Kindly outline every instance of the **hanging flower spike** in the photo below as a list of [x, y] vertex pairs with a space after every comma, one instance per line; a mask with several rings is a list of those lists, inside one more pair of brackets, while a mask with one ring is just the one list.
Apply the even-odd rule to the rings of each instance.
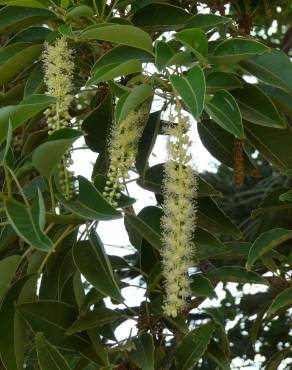
[[[71, 117], [68, 110], [73, 98], [71, 92], [73, 88], [72, 80], [74, 67], [72, 50], [68, 46], [67, 40], [63, 37], [55, 41], [54, 45], [45, 44], [45, 51], [43, 56], [45, 73], [45, 81], [47, 88], [47, 94], [56, 97], [57, 100], [55, 105], [47, 109], [45, 112], [47, 119], [49, 131], [48, 132], [50, 136], [55, 131], [70, 126]], [[64, 156], [58, 166], [59, 172], [59, 183], [63, 194], [66, 199], [71, 199], [75, 192], [74, 173], [68, 169], [72, 163], [72, 161], [70, 149]]]
[[170, 117], [177, 120], [177, 124], [167, 129], [168, 139], [167, 147], [168, 159], [165, 168], [163, 187], [164, 199], [163, 208], [164, 214], [162, 218], [162, 233], [163, 249], [162, 253], [163, 267], [163, 273], [165, 280], [165, 284], [166, 296], [164, 304], [164, 311], [167, 316], [176, 317], [186, 306], [186, 300], [190, 293], [190, 284], [188, 274], [188, 269], [192, 266], [191, 261], [195, 251], [193, 238], [196, 225], [196, 210], [197, 180], [193, 170], [190, 165], [192, 157], [190, 153], [191, 143], [187, 133], [190, 126], [189, 118], [183, 114], [180, 106], [177, 102], [176, 109], [176, 117]]
[[118, 204], [117, 201], [121, 195], [119, 191], [124, 189], [123, 180], [128, 178], [130, 169], [134, 166], [138, 148], [138, 143], [141, 137], [146, 124], [149, 112], [147, 103], [144, 103], [135, 110], [130, 112], [124, 120], [120, 124], [116, 124], [112, 129], [111, 136], [109, 143], [109, 154], [110, 164], [105, 188], [103, 194], [111, 204], [116, 208]]

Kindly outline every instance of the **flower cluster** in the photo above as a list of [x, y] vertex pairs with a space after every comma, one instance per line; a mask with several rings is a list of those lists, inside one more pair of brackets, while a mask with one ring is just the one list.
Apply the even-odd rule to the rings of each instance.
[[190, 152], [191, 142], [187, 133], [190, 125], [188, 117], [183, 114], [180, 106], [176, 104], [176, 117], [171, 117], [172, 120], [176, 119], [177, 123], [167, 129], [168, 138], [167, 151], [169, 157], [165, 166], [165, 170], [163, 186], [164, 196], [162, 224], [162, 229], [163, 249], [162, 253], [163, 263], [163, 272], [165, 280], [166, 298], [165, 297], [164, 310], [166, 315], [174, 317], [185, 308], [187, 298], [190, 294], [190, 284], [188, 274], [188, 270], [191, 266], [191, 260], [194, 253], [194, 232], [196, 224], [196, 205], [195, 201], [197, 192], [197, 183], [195, 174], [190, 164], [192, 158]]
[[118, 206], [117, 202], [121, 195], [120, 191], [124, 189], [124, 184], [121, 182], [129, 177], [129, 171], [134, 165], [137, 153], [138, 142], [142, 135], [149, 112], [147, 103], [145, 103], [136, 109], [130, 112], [124, 120], [112, 128], [111, 137], [109, 144], [109, 154], [110, 164], [105, 188], [103, 194], [114, 207]]
[[[53, 45], [46, 44], [44, 55], [43, 57], [45, 70], [45, 81], [47, 88], [47, 94], [56, 97], [56, 104], [45, 111], [49, 130], [48, 132], [50, 136], [55, 131], [70, 126], [71, 117], [69, 113], [69, 107], [72, 101], [73, 97], [71, 93], [73, 86], [72, 82], [74, 66], [72, 51], [68, 46], [66, 39], [63, 37], [56, 41]], [[72, 162], [70, 150], [68, 151], [62, 159], [58, 167], [59, 171], [58, 174], [60, 187], [65, 198], [70, 199], [74, 194], [75, 187], [74, 182], [74, 173], [68, 169]]]

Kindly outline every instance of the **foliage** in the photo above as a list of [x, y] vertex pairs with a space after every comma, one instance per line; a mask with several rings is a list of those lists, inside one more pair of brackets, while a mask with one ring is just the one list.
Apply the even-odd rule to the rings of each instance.
[[[31, 369], [169, 370], [218, 369], [235, 368], [234, 358], [241, 359], [241, 369], [247, 364], [254, 364], [258, 355], [265, 356], [260, 368], [276, 369], [291, 358], [292, 340], [289, 331], [289, 310], [292, 306], [291, 253], [292, 100], [291, 31], [291, 7], [286, 1], [272, 0], [147, 1], [143, 0], [2, 0], [0, 11], [0, 79], [2, 86], [0, 101], [1, 227], [0, 242], [0, 368], [8, 370]], [[166, 291], [165, 278], [165, 225], [175, 225], [189, 210], [195, 221], [189, 220], [193, 234], [187, 233], [185, 240], [196, 247], [179, 246], [194, 254], [185, 256], [190, 277], [190, 290], [178, 315], [168, 316], [164, 311]], [[172, 132], [180, 132], [172, 149], [180, 170], [180, 189], [185, 185], [183, 174], [187, 173], [190, 185], [199, 189], [188, 189], [188, 201], [196, 205], [196, 216], [191, 206], [184, 212], [171, 206], [175, 184], [165, 183], [163, 162], [150, 167], [149, 160], [158, 135], [168, 136]], [[197, 174], [179, 160], [188, 125], [182, 125], [170, 112], [174, 105], [196, 120], [199, 135], [204, 146], [221, 163], [216, 174]], [[122, 217], [132, 246], [131, 252], [122, 257], [109, 254], [96, 230], [99, 221], [111, 222]], [[98, 153], [90, 180], [71, 172], [71, 153], [79, 149], [80, 138], [84, 138], [82, 149]], [[128, 170], [140, 187], [155, 194], [157, 204], [135, 213], [134, 200], [128, 192]], [[128, 308], [124, 289], [136, 284], [145, 292], [141, 305]], [[115, 329], [130, 320], [135, 322], [135, 329], [125, 340], [117, 341]], [[220, 288], [225, 297], [213, 304]], [[256, 294], [246, 294], [247, 289], [260, 287]], [[232, 283], [237, 283], [236, 297], [231, 294]], [[48, 83], [49, 75], [54, 76], [53, 86]], [[165, 213], [166, 204], [172, 211]], [[170, 274], [177, 272], [169, 266]], [[176, 172], [176, 164], [170, 170]]]

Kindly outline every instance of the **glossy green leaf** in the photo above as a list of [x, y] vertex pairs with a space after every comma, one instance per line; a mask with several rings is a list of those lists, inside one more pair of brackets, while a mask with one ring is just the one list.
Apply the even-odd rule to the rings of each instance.
[[226, 64], [237, 63], [244, 60], [269, 51], [270, 49], [266, 46], [256, 41], [251, 39], [239, 38], [234, 38], [232, 39], [228, 39], [220, 43], [215, 49], [213, 53], [209, 58], [212, 63], [221, 64]]
[[211, 116], [211, 118], [223, 128], [232, 134], [236, 137], [242, 139], [245, 137], [242, 122], [241, 114], [238, 106], [236, 101], [230, 93], [224, 90], [218, 90], [215, 94], [211, 100], [206, 103], [205, 109], [207, 113]]
[[198, 258], [200, 260], [204, 260], [210, 258], [214, 258], [219, 255], [224, 256], [229, 252], [228, 247], [224, 244], [216, 237], [212, 234], [205, 230], [200, 228], [196, 228], [194, 240], [195, 246], [195, 258]]
[[233, 235], [236, 239], [241, 237], [241, 232], [236, 225], [231, 222], [231, 221], [218, 206], [216, 202], [212, 198], [206, 197], [198, 198], [198, 227], [200, 227], [214, 233], [219, 234]]
[[88, 240], [78, 242], [73, 248], [73, 255], [74, 261], [78, 269], [89, 283], [91, 284], [100, 292], [111, 297], [120, 303], [123, 299], [107, 255], [104, 249], [102, 242], [96, 232], [93, 229]]
[[12, 255], [1, 260], [0, 263], [0, 302], [1, 302], [13, 279], [18, 266], [20, 260], [20, 256], [16, 255]]
[[86, 5], [81, 5], [79, 6], [73, 7], [69, 9], [66, 13], [65, 17], [68, 19], [83, 17], [88, 17], [92, 15], [93, 15], [93, 9], [90, 7]]
[[292, 67], [291, 62], [289, 58], [283, 51], [276, 49], [272, 49], [271, 53], [267, 53], [253, 58], [248, 60], [241, 63], [241, 66], [245, 69], [250, 73], [259, 79], [273, 86], [281, 88], [285, 90], [290, 93], [292, 92]]
[[44, 203], [41, 192], [39, 190], [38, 195], [34, 200], [30, 208], [14, 200], [6, 200], [4, 203], [5, 210], [8, 218], [13, 228], [18, 235], [22, 239], [35, 248], [47, 252], [51, 250], [53, 246], [52, 242], [46, 235], [43, 231], [44, 224], [45, 210]]
[[95, 69], [94, 75], [92, 76], [86, 84], [86, 86], [89, 86], [93, 84], [99, 84], [100, 82], [104, 82], [121, 76], [125, 76], [134, 73], [141, 72], [141, 64], [139, 61], [135, 60], [130, 60], [122, 63], [117, 63], [109, 64], [98, 69]]
[[278, 110], [288, 115], [292, 115], [292, 95], [281, 89], [272, 86], [266, 85], [259, 85], [260, 89], [271, 99]]
[[292, 289], [291, 287], [284, 290], [277, 295], [272, 302], [268, 309], [267, 313], [267, 317], [270, 317], [278, 313], [281, 309], [286, 309], [292, 306]]
[[214, 71], [207, 75], [206, 80], [207, 91], [210, 92], [215, 92], [222, 89], [227, 90], [229, 90], [238, 89], [242, 87], [242, 83], [241, 82], [235, 74], [218, 71]]
[[153, 94], [152, 88], [149, 85], [143, 84], [135, 86], [129, 93], [127, 93], [121, 97], [117, 104], [116, 109], [116, 119], [118, 123], [119, 123], [125, 119], [129, 113], [135, 109], [146, 100], [152, 96]]
[[[5, 34], [16, 33], [16, 32], [32, 25], [36, 23], [41, 23], [56, 16], [53, 13], [46, 9], [26, 8], [19, 10], [19, 8], [15, 6], [9, 6], [1, 8], [0, 13], [0, 34]], [[5, 1], [1, 1], [1, 5], [5, 3]], [[12, 0], [10, 5], [14, 5]]]
[[100, 57], [95, 64], [92, 69], [93, 73], [100, 68], [108, 65], [114, 63], [121, 63], [132, 60], [137, 60], [141, 62], [153, 62], [154, 58], [152, 53], [134, 47], [122, 45], [120, 46], [115, 46]]
[[24, 43], [20, 42], [5, 47], [1, 49], [0, 54], [0, 85], [5, 84], [9, 82], [16, 76], [26, 67], [36, 60], [40, 55], [44, 46], [38, 44]]
[[198, 60], [203, 60], [203, 58], [208, 52], [208, 40], [206, 35], [204, 31], [203, 31], [199, 28], [193, 28], [189, 29], [186, 29], [179, 32], [175, 34], [175, 38], [178, 40], [183, 44], [191, 51], [192, 51]]
[[175, 359], [176, 357], [176, 366], [177, 370], [190, 370], [194, 368], [194, 367], [205, 352], [210, 341], [213, 333], [215, 329], [215, 324], [211, 322], [201, 326], [193, 330], [186, 335], [178, 346], [176, 352]]
[[88, 27], [83, 30], [79, 36], [80, 40], [101, 40], [129, 46], [134, 47], [145, 50], [152, 53], [152, 41], [149, 35], [145, 32], [139, 28], [129, 25], [124, 25], [114, 24], [108, 23], [110, 24], [100, 24]]
[[[219, 161], [229, 167], [234, 167], [234, 158], [233, 154], [234, 146], [234, 136], [229, 133], [218, 125], [213, 121], [208, 119], [204, 119], [197, 125], [197, 129], [201, 140], [206, 149]], [[245, 152], [243, 153], [244, 161], [244, 165], [247, 172], [252, 175], [257, 172], [255, 167]]]
[[24, 92], [24, 97], [34, 94], [38, 94], [43, 92], [45, 87], [44, 82], [44, 77], [43, 66], [41, 63], [37, 63], [35, 67], [33, 68], [31, 73], [26, 82]]
[[19, 370], [23, 367], [22, 360], [22, 356], [18, 353], [17, 348], [17, 341], [21, 333], [17, 329], [16, 322], [15, 307], [15, 303], [18, 299], [21, 292], [28, 280], [32, 276], [25, 276], [18, 280], [12, 285], [4, 298], [0, 307], [0, 322], [1, 332], [6, 334], [4, 335], [0, 335], [0, 350], [1, 360], [3, 364], [7, 370]]
[[42, 333], [36, 333], [36, 347], [38, 362], [41, 370], [49, 370], [56, 369], [69, 370], [71, 369], [68, 363], [58, 350], [58, 349], [48, 342]]
[[79, 332], [103, 326], [114, 322], [121, 319], [127, 320], [127, 316], [121, 312], [103, 307], [101, 307], [88, 312], [83, 316], [77, 319], [67, 331], [67, 333], [71, 335], [73, 333]]
[[284, 130], [275, 129], [275, 128], [264, 127], [250, 123], [246, 122], [244, 124], [245, 128], [245, 132], [248, 139], [261, 154], [278, 169], [283, 173], [292, 168], [292, 130], [288, 128]]
[[160, 31], [175, 30], [183, 27], [190, 17], [190, 14], [181, 8], [170, 4], [157, 3], [153, 3], [145, 6], [135, 12], [132, 18], [132, 22], [137, 26], [151, 32]]
[[160, 71], [167, 67], [169, 62], [174, 55], [176, 54], [175, 52], [167, 42], [163, 41], [157, 41], [156, 45], [155, 46], [155, 64], [158, 70]]
[[233, 89], [232, 94], [235, 98], [240, 108], [243, 119], [259, 125], [278, 128], [286, 128], [286, 123], [280, 116], [275, 107], [273, 103], [265, 93], [260, 89], [254, 85], [250, 84], [244, 84], [242, 89], [234, 90]]
[[232, 21], [231, 19], [223, 16], [221, 16], [214, 14], [196, 14], [188, 20], [187, 24], [186, 24], [185, 28], [193, 28], [210, 29], [214, 27], [220, 26], [220, 25], [228, 23]]
[[138, 337], [134, 339], [133, 340], [133, 344], [134, 342], [135, 349], [131, 350], [128, 355], [139, 368], [139, 369], [146, 370], [154, 370], [154, 345], [152, 335], [148, 333], [143, 333]]
[[138, 152], [136, 158], [136, 168], [143, 179], [145, 172], [149, 166], [148, 161], [151, 154], [156, 141], [157, 136], [161, 127], [161, 120], [160, 122], [161, 111], [157, 111], [150, 114], [146, 125], [141, 138], [138, 145]]
[[205, 93], [206, 87], [204, 74], [202, 70], [199, 66], [194, 66], [185, 76], [171, 75], [170, 78], [171, 82], [174, 88], [177, 93], [182, 99], [195, 119], [199, 118], [202, 112], [204, 105]]
[[224, 352], [215, 341], [212, 341], [208, 347], [206, 354], [208, 357], [218, 365], [220, 369], [225, 370], [230, 370], [230, 362], [228, 358]]
[[32, 95], [25, 98], [21, 103], [17, 105], [13, 105], [0, 108], [0, 143], [2, 143], [5, 139], [8, 131], [9, 119], [10, 118], [13, 130], [14, 129], [20, 126], [27, 120], [43, 110], [47, 107], [55, 103], [57, 101], [54, 97], [43, 95]]
[[75, 141], [83, 135], [82, 131], [75, 130], [68, 128], [64, 128], [54, 132], [49, 138], [48, 141], [44, 143], [37, 147], [33, 153], [32, 159], [35, 167], [39, 172], [43, 176], [50, 179], [52, 175], [57, 166], [60, 162], [63, 156]]
[[288, 240], [292, 238], [292, 231], [287, 229], [281, 228], [269, 230], [263, 233], [256, 239], [251, 248], [249, 252], [247, 261], [246, 266], [247, 269], [251, 269], [251, 268], [257, 260], [263, 256], [268, 252], [279, 245]]
[[18, 43], [29, 43], [40, 44], [44, 43], [47, 38], [48, 38], [52, 31], [49, 29], [45, 27], [37, 26], [33, 26], [35, 27], [30, 27], [20, 31], [10, 39], [8, 44], [7, 45]]
[[195, 296], [196, 297], [206, 297], [212, 299], [217, 297], [216, 293], [209, 279], [204, 276], [201, 274], [196, 274], [191, 276], [191, 288], [192, 292]]
[[220, 267], [215, 269], [208, 273], [208, 277], [212, 280], [215, 280], [225, 282], [244, 283], [248, 283], [261, 284], [268, 285], [267, 280], [262, 277], [258, 274], [254, 272], [245, 270], [244, 268], [237, 266], [227, 266], [225, 267]]
[[56, 194], [57, 199], [68, 209], [74, 214], [86, 220], [101, 220], [105, 221], [119, 218], [122, 216], [120, 212], [113, 208], [103, 196], [95, 187], [91, 182], [82, 176], [78, 176], [79, 187], [79, 191], [78, 196], [76, 200], [67, 200], [60, 194]]
[[85, 137], [85, 141], [88, 146], [92, 151], [100, 153], [104, 152], [106, 149], [106, 145], [107, 139], [112, 122], [112, 96], [109, 92], [105, 97], [98, 105], [97, 107], [86, 116], [82, 124], [82, 128], [86, 133]]
[[22, 7], [29, 7], [34, 8], [49, 9], [47, 8], [51, 5], [49, 1], [47, 0], [1, 0], [1, 4], [6, 5], [12, 5]]

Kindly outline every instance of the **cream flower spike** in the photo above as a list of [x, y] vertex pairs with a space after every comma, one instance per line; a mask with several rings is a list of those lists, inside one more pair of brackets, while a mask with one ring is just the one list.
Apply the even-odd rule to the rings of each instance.
[[128, 178], [130, 169], [134, 166], [138, 148], [138, 143], [141, 137], [146, 124], [149, 112], [149, 104], [144, 103], [136, 109], [130, 112], [122, 122], [113, 126], [109, 143], [109, 157], [110, 161], [109, 170], [107, 175], [107, 179], [103, 194], [111, 204], [115, 207], [118, 205], [117, 201], [121, 196], [118, 190], [123, 190], [124, 188], [123, 180]]
[[162, 237], [163, 245], [162, 256], [166, 295], [164, 305], [164, 311], [167, 316], [175, 317], [187, 306], [187, 297], [190, 296], [190, 284], [188, 274], [188, 270], [192, 265], [191, 261], [195, 251], [193, 238], [196, 225], [196, 204], [195, 200], [197, 195], [197, 179], [195, 173], [190, 164], [192, 159], [190, 152], [191, 142], [188, 136], [187, 132], [190, 126], [189, 118], [183, 114], [181, 106], [177, 103], [175, 108], [176, 114], [170, 118], [178, 123], [167, 129], [168, 139], [167, 148], [168, 160], [165, 167], [163, 186], [164, 199], [163, 208], [164, 214], [161, 221], [162, 227]]
[[[53, 107], [48, 108], [45, 112], [49, 130], [48, 132], [50, 136], [55, 131], [70, 126], [71, 117], [68, 111], [73, 98], [72, 92], [73, 86], [72, 80], [74, 67], [72, 51], [69, 47], [65, 37], [56, 40], [56, 41], [53, 45], [45, 44], [45, 50], [43, 56], [45, 76], [45, 83], [47, 87], [47, 94], [56, 97], [57, 100]], [[70, 199], [74, 194], [75, 185], [74, 184], [74, 173], [67, 168], [72, 164], [72, 161], [70, 151], [68, 151], [62, 159], [60, 164], [58, 165], [59, 173], [59, 181], [63, 194], [66, 199]]]

